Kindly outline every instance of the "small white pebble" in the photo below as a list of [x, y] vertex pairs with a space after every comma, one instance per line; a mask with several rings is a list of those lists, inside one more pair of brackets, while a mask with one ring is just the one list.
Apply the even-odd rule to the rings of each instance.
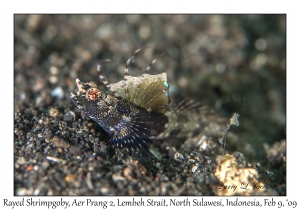
[[53, 91], [52, 89], [51, 95], [54, 97], [58, 97], [56, 98], [62, 99], [64, 97], [64, 93], [63, 89], [59, 86], [60, 87], [56, 87]]
[[25, 188], [18, 188], [16, 191], [16, 195], [21, 196], [27, 195], [27, 191], [29, 191]]
[[196, 164], [192, 167], [192, 172], [194, 173], [198, 170], [199, 166], [200, 165]]
[[174, 154], [174, 159], [179, 162], [181, 162], [185, 160], [184, 156], [181, 154], [177, 152]]
[[55, 66], [51, 66], [50, 69], [51, 74], [56, 75], [60, 72], [59, 71]]
[[37, 196], [38, 194], [39, 196], [40, 190], [39, 189], [35, 189], [33, 195]]
[[50, 161], [64, 163], [62, 164], [66, 163], [66, 161], [62, 159], [50, 156], [47, 156], [46, 159]]
[[104, 187], [100, 189], [100, 192], [103, 194], [107, 194], [109, 191], [109, 189], [105, 187]]
[[49, 82], [52, 84], [56, 84], [58, 81], [58, 80], [57, 76], [50, 76], [49, 78]]

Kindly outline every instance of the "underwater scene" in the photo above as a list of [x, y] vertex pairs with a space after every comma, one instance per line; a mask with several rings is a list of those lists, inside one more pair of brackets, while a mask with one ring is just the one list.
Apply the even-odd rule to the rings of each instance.
[[72, 195], [149, 196], [206, 195], [213, 196], [236, 195], [249, 196], [286, 195], [286, 15], [133, 15], [27, 15], [15, 14], [14, 20], [14, 195]]

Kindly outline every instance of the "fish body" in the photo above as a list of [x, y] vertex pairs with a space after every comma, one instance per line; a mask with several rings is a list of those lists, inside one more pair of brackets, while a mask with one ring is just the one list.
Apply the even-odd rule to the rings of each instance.
[[76, 80], [77, 88], [74, 93], [71, 93], [71, 99], [77, 107], [89, 117], [99, 124], [109, 135], [111, 145], [120, 149], [125, 148], [133, 152], [149, 153], [149, 147], [146, 141], [154, 139], [158, 136], [165, 130], [168, 123], [168, 118], [164, 113], [170, 102], [169, 95], [169, 85], [167, 82], [167, 74], [163, 73], [156, 75], [150, 75], [148, 72], [153, 64], [161, 55], [152, 61], [146, 69], [142, 76], [136, 77], [129, 76], [128, 69], [129, 64], [135, 53], [145, 48], [140, 48], [134, 52], [127, 62], [125, 68], [124, 80], [118, 82], [113, 84], [109, 84], [102, 75], [100, 69], [100, 63], [97, 68], [99, 77], [107, 88], [107, 90], [98, 89], [96, 84], [92, 82], [81, 83], [79, 79]]
[[111, 145], [120, 149], [125, 148], [133, 152], [137, 152], [150, 153], [146, 140], [162, 139], [170, 137], [185, 137], [196, 131], [200, 131], [210, 119], [208, 115], [213, 114], [212, 110], [198, 102], [192, 100], [188, 101], [183, 101], [175, 106], [169, 106], [170, 101], [169, 96], [169, 85], [167, 81], [167, 74], [163, 73], [155, 75], [147, 74], [151, 66], [161, 55], [152, 61], [141, 76], [135, 77], [128, 75], [128, 66], [135, 53], [144, 48], [135, 51], [126, 63], [124, 78], [125, 79], [113, 84], [108, 83], [102, 75], [100, 69], [100, 64], [97, 68], [99, 77], [107, 88], [107, 90], [98, 89], [97, 85], [93, 82], [81, 83], [79, 79], [76, 80], [77, 88], [74, 93], [71, 93], [71, 99], [77, 107], [89, 117], [99, 124], [109, 135]]
[[154, 138], [164, 131], [168, 121], [168, 119], [166, 115], [141, 108], [130, 103], [126, 100], [120, 97], [115, 96], [110, 92], [106, 90], [101, 90], [96, 87], [95, 83], [91, 82], [80, 84], [80, 80], [76, 80], [78, 88], [75, 92], [75, 94], [71, 93], [71, 99], [77, 107], [89, 117], [99, 124], [109, 135], [111, 144], [121, 149], [126, 148], [132, 151], [143, 152], [148, 153], [148, 145], [144, 140], [149, 140]]

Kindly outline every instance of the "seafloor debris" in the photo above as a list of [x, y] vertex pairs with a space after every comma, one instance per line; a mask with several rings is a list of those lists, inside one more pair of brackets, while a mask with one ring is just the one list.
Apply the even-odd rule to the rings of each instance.
[[227, 154], [223, 156], [219, 156], [216, 158], [217, 164], [218, 164], [216, 168], [215, 175], [219, 181], [215, 183], [209, 183], [209, 185], [215, 192], [218, 195], [224, 196], [225, 195], [247, 195], [245, 196], [254, 195], [277, 195], [276, 189], [277, 185], [274, 183], [263, 182], [259, 180], [259, 176], [258, 172], [255, 168], [251, 167], [246, 167], [239, 165], [236, 158], [232, 155]]
[[237, 113], [233, 113], [232, 118], [231, 116], [230, 121], [225, 132], [222, 133], [222, 137], [219, 140], [219, 142], [222, 146], [223, 144], [223, 156], [225, 153], [226, 139], [226, 135], [227, 133], [230, 129], [232, 125], [236, 126], [240, 126], [238, 125], [240, 124], [238, 119], [240, 115]]

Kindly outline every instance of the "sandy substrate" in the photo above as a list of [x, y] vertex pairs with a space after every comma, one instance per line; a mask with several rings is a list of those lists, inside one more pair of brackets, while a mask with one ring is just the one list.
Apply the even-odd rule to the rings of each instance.
[[[285, 138], [286, 116], [286, 16], [281, 15], [98, 15], [14, 15], [14, 183], [15, 195], [286, 195], [286, 142]], [[74, 92], [77, 78], [84, 82], [93, 81], [101, 88], [105, 88], [98, 77], [96, 67], [99, 60], [110, 59], [115, 61], [103, 64], [103, 74], [109, 82], [117, 82], [123, 78], [125, 63], [135, 49], [149, 45], [153, 46], [137, 54], [129, 69], [131, 75], [140, 76], [155, 57], [166, 52], [152, 67], [149, 74], [158, 74], [167, 71], [171, 101], [175, 103], [186, 98], [204, 102], [216, 110], [218, 117], [207, 120], [199, 119], [200, 129], [195, 134], [177, 138], [171, 138], [153, 142], [153, 151], [161, 160], [142, 157], [133, 157], [124, 152], [112, 151], [107, 144], [108, 137], [102, 128], [78, 110], [70, 99], [70, 92]], [[222, 146], [217, 142], [234, 112], [240, 113], [240, 126], [231, 128], [227, 135], [226, 156], [222, 155]], [[260, 185], [256, 190], [234, 190], [224, 187], [240, 185], [243, 180]], [[229, 120], [218, 121], [219, 116]]]

